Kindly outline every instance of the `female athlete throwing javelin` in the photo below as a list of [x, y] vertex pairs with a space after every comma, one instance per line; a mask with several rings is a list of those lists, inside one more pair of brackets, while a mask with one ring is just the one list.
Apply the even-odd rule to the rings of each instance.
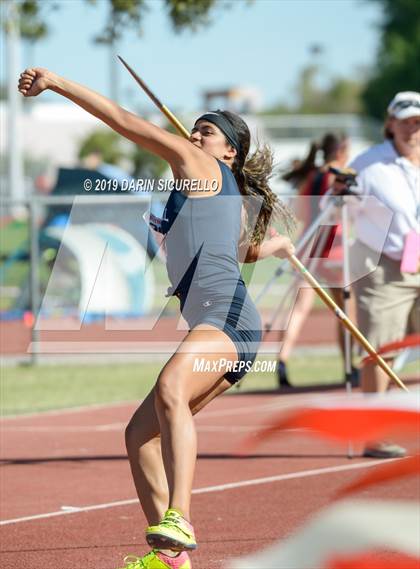
[[[235, 114], [225, 111], [209, 112], [198, 118], [188, 140], [168, 132], [125, 110], [104, 96], [42, 68], [24, 70], [19, 79], [19, 91], [26, 97], [36, 96], [46, 90], [51, 90], [73, 101], [126, 138], [169, 162], [175, 181], [191, 181], [186, 191], [171, 191], [159, 230], [165, 234], [168, 276], [171, 282], [169, 293], [178, 297], [182, 314], [190, 328], [189, 333], [163, 368], [153, 389], [136, 411], [126, 428], [126, 446], [136, 489], [149, 526], [146, 530], [146, 540], [153, 550], [142, 558], [130, 557], [125, 559], [125, 569], [191, 569], [188, 551], [197, 547], [190, 515], [190, 504], [197, 446], [193, 415], [242, 377], [253, 363], [261, 338], [261, 321], [240, 274], [239, 261], [252, 262], [272, 255], [282, 258], [295, 253], [291, 240], [271, 229], [269, 238], [264, 240], [272, 215], [282, 215], [287, 224], [290, 215], [267, 185], [272, 168], [272, 155], [267, 147], [256, 151], [249, 159], [250, 134], [246, 123]], [[198, 372], [194, 365], [196, 360], [204, 360], [209, 364]], [[256, 208], [245, 196], [259, 200], [260, 209]], [[255, 212], [256, 225], [251, 230], [249, 220]], [[230, 364], [220, 370], [221, 361]]]

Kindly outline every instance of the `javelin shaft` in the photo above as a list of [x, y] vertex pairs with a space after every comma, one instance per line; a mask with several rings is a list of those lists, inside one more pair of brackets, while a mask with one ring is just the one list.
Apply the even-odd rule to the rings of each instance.
[[[329, 306], [342, 323], [374, 359], [390, 378], [394, 380], [403, 390], [408, 391], [404, 384], [375, 350], [368, 341], [354, 325], [346, 315], [323, 289], [317, 281], [294, 254], [288, 259], [294, 267], [298, 270], [324, 302]], [[189, 138], [190, 134], [187, 130], [173, 114], [161, 102], [147, 86], [144, 82], [124, 60], [119, 56], [117, 56], [144, 91], [177, 129], [185, 138]]]
[[188, 130], [184, 127], [171, 111], [164, 105], [161, 102], [146, 84], [126, 62], [123, 58], [118, 55], [119, 59], [143, 90], [173, 125], [180, 133], [180, 134], [186, 138], [190, 138], [190, 134]]
[[164, 105], [162, 105], [161, 110], [163, 113], [178, 131], [184, 138], [189, 139], [190, 137], [190, 132], [186, 129], [169, 109]]
[[317, 281], [294, 254], [289, 259], [291, 263], [301, 274], [305, 279], [313, 288], [318, 295], [331, 309], [343, 324], [373, 358], [376, 362], [390, 378], [396, 382], [403, 390], [408, 391], [408, 390], [404, 384], [388, 365], [383, 358], [379, 355], [368, 341], [354, 325], [346, 315], [324, 290]]

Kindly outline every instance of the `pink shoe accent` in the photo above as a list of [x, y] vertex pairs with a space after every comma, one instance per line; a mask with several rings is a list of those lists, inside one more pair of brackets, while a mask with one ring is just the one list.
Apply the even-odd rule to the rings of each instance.
[[170, 557], [159, 551], [156, 554], [158, 558], [172, 569], [180, 569], [185, 562], [189, 559], [187, 552], [184, 551], [175, 557]]

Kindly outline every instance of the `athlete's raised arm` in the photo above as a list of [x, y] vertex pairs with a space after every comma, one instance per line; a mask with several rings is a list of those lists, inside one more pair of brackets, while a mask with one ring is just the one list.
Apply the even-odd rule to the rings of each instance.
[[168, 161], [171, 165], [183, 160], [187, 155], [194, 151], [194, 145], [187, 140], [171, 133], [145, 120], [126, 110], [108, 98], [92, 90], [73, 81], [64, 78], [44, 68], [35, 67], [26, 69], [20, 76], [18, 88], [24, 97], [34, 97], [46, 90], [51, 90], [72, 101], [108, 125], [117, 132], [133, 142]]

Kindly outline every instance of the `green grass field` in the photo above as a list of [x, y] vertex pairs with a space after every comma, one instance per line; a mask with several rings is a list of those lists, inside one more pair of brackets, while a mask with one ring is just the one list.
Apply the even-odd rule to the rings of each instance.
[[[1, 377], [1, 413], [5, 415], [30, 413], [90, 404], [124, 401], [133, 401], [143, 398], [153, 386], [163, 363], [151, 363], [100, 365], [51, 365], [3, 367]], [[298, 385], [336, 383], [342, 376], [340, 357], [312, 356], [295, 358], [290, 361], [290, 373], [294, 383]], [[241, 388], [243, 390], [276, 389], [276, 379], [274, 373], [248, 373]], [[233, 395], [237, 389], [232, 389]]]
[[[0, 386], [0, 411], [2, 415], [13, 415], [86, 405], [140, 400], [147, 394], [154, 384], [159, 373], [163, 366], [163, 362], [97, 365], [93, 364], [70, 365], [11, 366], [2, 368]], [[291, 381], [295, 386], [328, 385], [340, 383], [343, 376], [341, 357], [332, 355], [318, 355], [312, 352], [307, 355], [293, 356], [288, 365]], [[250, 373], [246, 375], [241, 386], [241, 391], [272, 390], [277, 388], [275, 373]], [[412, 362], [402, 371], [401, 378], [418, 376], [419, 366], [418, 362]], [[230, 392], [234, 396], [237, 391], [234, 387]], [[272, 356], [258, 359], [273, 360]]]

